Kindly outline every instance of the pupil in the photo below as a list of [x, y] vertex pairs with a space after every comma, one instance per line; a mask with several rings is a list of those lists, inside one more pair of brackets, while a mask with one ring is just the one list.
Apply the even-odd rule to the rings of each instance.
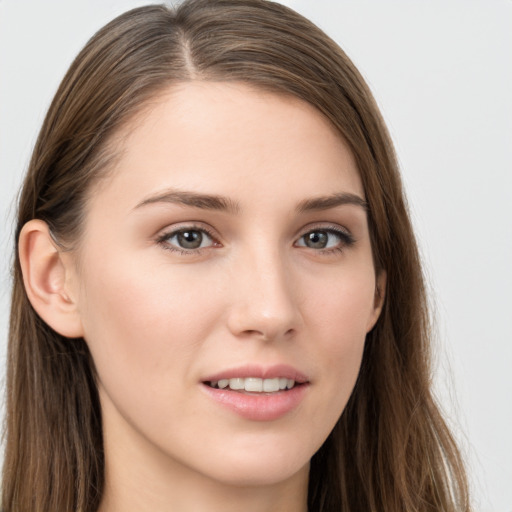
[[327, 244], [328, 238], [327, 234], [324, 232], [313, 232], [306, 235], [306, 245], [311, 248], [325, 248]]
[[177, 237], [180, 246], [187, 249], [195, 249], [200, 247], [202, 242], [202, 233], [198, 231], [185, 231], [178, 234]]

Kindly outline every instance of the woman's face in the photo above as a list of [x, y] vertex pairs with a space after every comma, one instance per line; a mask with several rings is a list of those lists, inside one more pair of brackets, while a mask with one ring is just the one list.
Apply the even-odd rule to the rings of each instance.
[[380, 311], [361, 181], [350, 151], [331, 126], [313, 107], [296, 99], [257, 91], [241, 84], [192, 82], [171, 88], [117, 137], [122, 154], [112, 174], [92, 190], [80, 252], [80, 270], [76, 277], [76, 293], [83, 332], [96, 366], [103, 418], [107, 464], [126, 458], [132, 464], [174, 474], [194, 474], [226, 484], [273, 484], [300, 475], [307, 476], [309, 459], [325, 440], [344, 409], [358, 375], [366, 333], [373, 327]]

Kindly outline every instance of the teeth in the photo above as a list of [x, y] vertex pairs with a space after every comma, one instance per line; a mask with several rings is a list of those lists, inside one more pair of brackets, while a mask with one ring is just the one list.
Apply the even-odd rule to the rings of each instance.
[[235, 390], [240, 390], [244, 389], [245, 383], [243, 378], [231, 378], [233, 379], [229, 379], [229, 385], [230, 389]]
[[279, 390], [279, 380], [278, 378], [274, 378], [272, 379], [264, 379], [263, 382], [263, 391], [266, 392], [275, 392]]
[[262, 392], [271, 393], [293, 388], [295, 384], [294, 379], [288, 379], [284, 377], [267, 379], [250, 377], [246, 378], [240, 378], [222, 379], [218, 381], [211, 381], [210, 383], [211, 387], [223, 389], [228, 388], [232, 390], [244, 390], [250, 392]]
[[245, 381], [245, 385], [244, 387], [245, 391], [254, 392], [262, 392], [263, 390], [263, 379], [259, 378], [246, 378]]

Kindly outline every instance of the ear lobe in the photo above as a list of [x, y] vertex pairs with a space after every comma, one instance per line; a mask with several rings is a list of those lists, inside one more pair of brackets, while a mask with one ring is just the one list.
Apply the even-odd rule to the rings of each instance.
[[72, 271], [69, 260], [65, 261], [62, 254], [51, 235], [47, 224], [40, 220], [31, 220], [23, 226], [19, 239], [19, 255], [24, 284], [28, 297], [34, 309], [44, 321], [58, 333], [67, 337], [74, 338], [83, 336], [83, 332], [77, 305], [69, 289], [69, 276]]
[[387, 275], [385, 270], [381, 270], [378, 274], [376, 278], [376, 282], [374, 298], [374, 304], [372, 313], [370, 317], [369, 323], [367, 327], [367, 332], [371, 331], [375, 325], [377, 321], [380, 316], [383, 306], [385, 298], [386, 293], [386, 289]]

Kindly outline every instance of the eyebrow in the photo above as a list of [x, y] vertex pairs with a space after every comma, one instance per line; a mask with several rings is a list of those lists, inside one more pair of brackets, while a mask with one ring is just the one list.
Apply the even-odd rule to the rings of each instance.
[[329, 209], [344, 205], [353, 205], [361, 207], [366, 211], [368, 210], [368, 204], [364, 199], [357, 195], [352, 193], [336, 193], [331, 195], [308, 199], [300, 202], [297, 207], [297, 212], [302, 213], [309, 211], [320, 211]]
[[[241, 207], [239, 203], [229, 198], [218, 195], [205, 194], [189, 191], [183, 191], [172, 189], [149, 197], [140, 202], [134, 209], [137, 209], [151, 204], [164, 203], [176, 204], [208, 210], [223, 211], [234, 214], [241, 212]], [[296, 208], [298, 213], [304, 213], [310, 211], [320, 211], [329, 209], [344, 205], [356, 205], [368, 211], [368, 205], [366, 201], [356, 194], [343, 192], [325, 196], [321, 196], [304, 200], [299, 203]]]
[[174, 190], [169, 190], [162, 193], [147, 198], [140, 202], [135, 208], [136, 209], [152, 204], [159, 203], [165, 203], [178, 204], [208, 210], [213, 210], [224, 211], [235, 214], [241, 210], [240, 206], [237, 202], [223, 196], [207, 194], [202, 194], [194, 192]]

